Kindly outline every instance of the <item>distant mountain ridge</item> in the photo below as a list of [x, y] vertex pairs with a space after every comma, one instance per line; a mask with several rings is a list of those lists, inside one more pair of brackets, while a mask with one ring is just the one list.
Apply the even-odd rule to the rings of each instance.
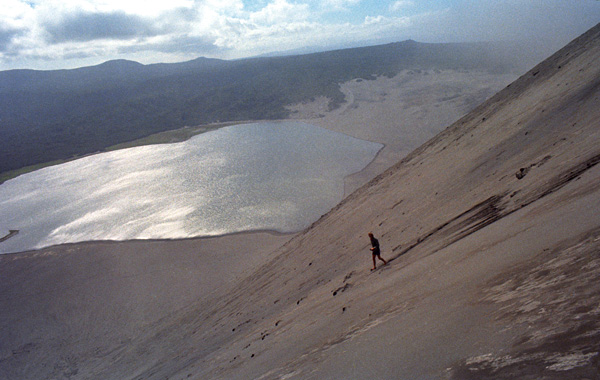
[[329, 97], [332, 110], [345, 101], [338, 84], [357, 78], [367, 79], [382, 75], [392, 76], [404, 69], [431, 69], [490, 70], [501, 72], [523, 69], [518, 53], [492, 44], [426, 44], [410, 41], [360, 48], [345, 49], [294, 56], [252, 58], [233, 61], [204, 58], [178, 63], [144, 65], [133, 61], [121, 60], [109, 61], [99, 65], [69, 70], [38, 71], [32, 70], [12, 70], [0, 72], [0, 173], [26, 166], [98, 151], [112, 145], [137, 139], [154, 133], [186, 126], [223, 121], [281, 119], [289, 116], [285, 106], [321, 96]]

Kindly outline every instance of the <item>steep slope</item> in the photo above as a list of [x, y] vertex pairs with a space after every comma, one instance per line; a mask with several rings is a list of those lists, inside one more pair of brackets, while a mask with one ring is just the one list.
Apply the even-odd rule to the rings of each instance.
[[[277, 252], [273, 261], [239, 284], [238, 288], [207, 309], [190, 306], [186, 312], [151, 327], [99, 373], [104, 377], [116, 373], [134, 378], [439, 378], [452, 376], [456, 378], [599, 378], [598, 357], [600, 350], [599, 293], [600, 187], [600, 93], [600, 26], [596, 27], [539, 65], [378, 178], [355, 193], [303, 233], [295, 237]], [[370, 258], [366, 233], [372, 230], [378, 236], [391, 263], [377, 272], [369, 273]]]

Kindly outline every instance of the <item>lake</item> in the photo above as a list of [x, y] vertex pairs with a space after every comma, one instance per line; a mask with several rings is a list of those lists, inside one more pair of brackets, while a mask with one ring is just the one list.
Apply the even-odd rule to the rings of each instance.
[[59, 244], [95, 240], [170, 239], [220, 235], [244, 231], [267, 230], [290, 232], [302, 230], [341, 201], [344, 194], [344, 177], [361, 170], [372, 161], [383, 145], [358, 139], [300, 122], [271, 122], [230, 126], [196, 136], [185, 142], [137, 147], [93, 155], [23, 175], [0, 185], [0, 237], [12, 230], [21, 230], [18, 234], [0, 244], [0, 253], [17, 252]]

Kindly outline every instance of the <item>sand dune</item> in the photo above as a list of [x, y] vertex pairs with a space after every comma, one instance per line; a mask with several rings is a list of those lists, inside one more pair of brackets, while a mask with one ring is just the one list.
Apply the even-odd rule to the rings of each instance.
[[[600, 65], [600, 24], [536, 67], [354, 193], [308, 229], [294, 236], [246, 235], [174, 242], [89, 243], [0, 257], [1, 285], [0, 378], [197, 379], [596, 379], [600, 378], [600, 255]], [[379, 238], [388, 264], [371, 273], [368, 234], [371, 230]]]
[[[0, 379], [98, 378], [87, 366], [102, 365], [110, 354], [121, 352], [135, 337], [154, 323], [192, 303], [196, 305], [211, 304], [232, 289], [237, 282], [271, 259], [270, 252], [288, 240], [290, 236], [267, 233], [248, 233], [221, 237], [170, 241], [98, 242], [65, 245], [24, 253], [0, 255], [0, 302], [2, 309], [0, 316], [1, 336], [0, 349]], [[103, 378], [121, 378], [126, 375], [116, 373]], [[81, 361], [86, 361], [86, 368], [82, 368]]]
[[346, 179], [346, 194], [350, 193], [403, 158], [409, 153], [517, 78], [517, 74], [500, 74], [476, 71], [434, 70], [406, 70], [392, 78], [380, 77], [374, 80], [357, 79], [341, 85], [341, 89], [346, 97], [346, 103], [340, 108], [328, 113], [328, 100], [320, 97], [311, 103], [294, 105], [289, 108], [295, 112], [294, 117], [319, 126], [366, 140], [382, 143], [385, 147], [371, 164], [364, 170]]

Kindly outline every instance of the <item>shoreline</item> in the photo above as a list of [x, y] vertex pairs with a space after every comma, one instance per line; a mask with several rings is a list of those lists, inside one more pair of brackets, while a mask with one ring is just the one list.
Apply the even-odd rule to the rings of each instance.
[[[200, 235], [183, 237], [163, 238], [159, 237], [153, 238], [135, 238], [119, 240], [107, 239], [91, 240], [87, 240], [72, 242], [66, 242], [57, 244], [40, 246], [39, 248], [29, 248], [24, 250], [14, 251], [0, 252], [0, 255], [5, 255], [29, 252], [37, 252], [49, 248], [81, 244], [98, 243], [117, 243], [142, 241], [146, 242], [161, 241], [181, 241], [214, 238], [243, 234], [248, 234], [265, 233], [275, 236], [282, 236], [293, 235], [301, 232], [319, 219], [307, 221], [304, 228], [292, 231], [281, 231], [273, 229], [258, 228], [212, 235]], [[167, 141], [159, 142], [151, 138], [154, 142], [146, 144], [149, 139], [142, 139], [140, 144], [134, 144], [120, 147], [115, 150], [127, 149], [138, 146], [167, 144], [187, 141], [193, 137], [208, 132], [215, 131], [221, 128], [250, 124], [271, 123], [294, 123], [309, 124], [317, 128], [329, 131], [331, 130], [302, 120], [282, 119], [283, 120], [261, 121], [246, 121], [238, 123], [220, 123], [207, 126], [186, 127], [178, 130], [170, 131], [181, 136], [181, 132], [185, 130], [186, 138], [179, 141]], [[372, 141], [364, 140], [372, 143], [379, 144], [380, 148], [375, 155], [362, 169], [357, 172], [347, 175], [341, 179], [343, 188], [339, 195], [341, 201], [349, 194], [348, 187], [350, 180], [353, 176], [362, 175], [378, 157], [385, 148], [385, 144]], [[0, 239], [0, 244], [4, 241], [17, 234], [12, 232], [4, 238]], [[336, 133], [340, 133], [357, 140], [363, 140], [342, 132], [332, 131]], [[322, 212], [321, 215], [328, 213], [334, 206]], [[110, 150], [96, 153], [93, 154], [100, 154], [114, 150]], [[160, 133], [163, 138], [170, 134]], [[367, 182], [363, 181], [358, 188]], [[352, 191], [357, 190], [356, 186]], [[203, 130], [196, 134], [198, 130]]]
[[305, 230], [305, 228], [301, 230], [293, 232], [282, 232], [274, 230], [264, 229], [241, 231], [221, 234], [178, 238], [163, 238], [141, 239], [112, 240], [108, 239], [96, 240], [88, 240], [76, 242], [71, 242], [63, 243], [27, 250], [14, 252], [0, 253], [0, 257], [12, 255], [31, 254], [40, 253], [45, 250], [58, 249], [65, 249], [79, 246], [84, 247], [96, 244], [110, 245], [129, 244], [167, 243], [174, 242], [189, 242], [207, 240], [213, 240], [232, 237], [237, 237], [263, 235], [271, 236], [276, 238], [288, 236], [291, 238]]
[[[386, 148], [386, 144], [380, 143], [382, 146], [371, 161], [362, 169], [359, 171], [346, 176], [343, 178], [344, 184], [344, 191], [343, 195], [342, 200], [363, 186], [380, 173], [377, 172], [378, 169], [374, 166], [379, 163], [378, 159], [382, 156]], [[366, 177], [367, 179], [362, 178], [360, 177]]]

